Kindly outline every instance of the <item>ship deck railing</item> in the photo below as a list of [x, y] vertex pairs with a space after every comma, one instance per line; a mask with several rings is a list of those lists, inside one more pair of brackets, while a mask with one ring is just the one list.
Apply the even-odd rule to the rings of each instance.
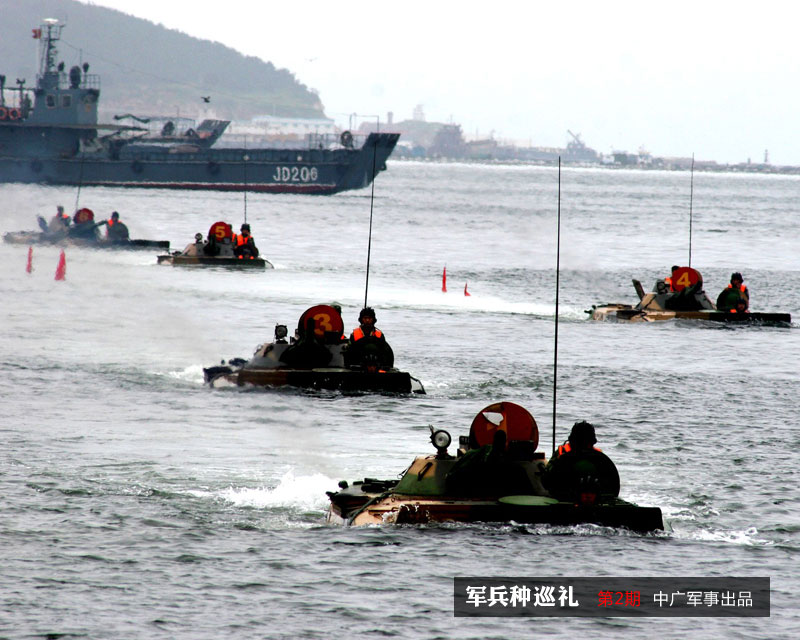
[[[99, 90], [101, 85], [99, 74], [90, 74], [82, 73], [81, 76], [80, 82], [77, 88], [86, 90], [87, 89], [95, 89]], [[70, 82], [68, 73], [64, 72], [60, 72], [58, 75], [58, 90], [67, 90], [73, 88]], [[33, 92], [34, 88], [25, 88], [24, 90]], [[41, 82], [41, 78], [37, 76], [37, 85]]]

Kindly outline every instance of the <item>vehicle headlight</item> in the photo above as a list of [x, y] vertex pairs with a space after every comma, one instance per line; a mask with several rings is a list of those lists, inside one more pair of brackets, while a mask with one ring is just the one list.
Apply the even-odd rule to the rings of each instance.
[[436, 430], [431, 436], [431, 440], [435, 447], [439, 450], [446, 450], [449, 446], [452, 440], [450, 435], [447, 431], [443, 430]]

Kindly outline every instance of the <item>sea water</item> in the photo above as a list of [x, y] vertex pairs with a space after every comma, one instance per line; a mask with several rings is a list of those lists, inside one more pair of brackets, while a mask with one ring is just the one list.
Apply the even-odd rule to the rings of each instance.
[[[34, 246], [31, 274], [26, 273], [28, 246], [0, 245], [2, 449], [0, 472], [0, 636], [12, 638], [555, 638], [592, 637], [796, 638], [800, 624], [797, 604], [800, 537], [798, 421], [800, 330], [791, 328], [736, 327], [687, 322], [629, 325], [592, 322], [584, 311], [596, 303], [637, 301], [631, 278], [649, 287], [678, 263], [698, 268], [713, 300], [735, 270], [743, 272], [754, 310], [800, 313], [800, 177], [701, 173], [670, 172], [564, 168], [561, 177], [561, 230], [556, 437], [560, 444], [578, 419], [595, 423], [600, 447], [618, 464], [624, 499], [661, 507], [672, 531], [646, 535], [589, 525], [573, 527], [455, 524], [341, 529], [324, 525], [328, 498], [340, 479], [394, 478], [418, 455], [431, 453], [428, 424], [462, 436], [480, 409], [500, 399], [520, 403], [537, 418], [542, 451], [552, 448], [558, 172], [544, 167], [391, 162], [372, 188], [324, 197], [149, 190], [2, 185], [0, 232], [36, 228], [35, 215], [51, 218], [57, 204], [92, 207], [99, 220], [118, 210], [134, 238], [169, 239], [178, 250], [218, 220], [250, 223], [258, 246], [275, 270], [243, 272], [157, 265], [155, 252], [66, 249], [66, 280], [54, 281], [60, 248]], [[453, 576], [770, 576], [772, 617], [757, 619], [474, 619], [453, 617]], [[313, 304], [339, 302], [349, 333], [366, 298], [395, 352], [396, 366], [421, 379], [428, 394], [410, 397], [204, 387], [202, 368], [232, 357], [247, 357], [283, 323], [294, 329], [301, 313]]]

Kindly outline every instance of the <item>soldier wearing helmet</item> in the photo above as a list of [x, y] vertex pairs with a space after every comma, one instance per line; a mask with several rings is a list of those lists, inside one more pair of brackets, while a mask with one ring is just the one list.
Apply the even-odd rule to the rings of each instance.
[[247, 222], [241, 225], [241, 234], [233, 234], [232, 241], [235, 255], [241, 259], [253, 259], [259, 257], [259, 251], [254, 242], [253, 238], [250, 234], [250, 226]]
[[120, 214], [116, 211], [114, 211], [109, 219], [104, 223], [107, 225], [106, 230], [106, 241], [113, 244], [125, 244], [130, 240], [129, 231], [126, 225], [120, 221]]
[[676, 292], [675, 283], [673, 280], [675, 273], [680, 267], [677, 265], [672, 265], [670, 276], [664, 278], [664, 282], [667, 286], [670, 292]]
[[575, 422], [572, 428], [568, 441], [558, 447], [550, 462], [554, 461], [558, 457], [566, 453], [573, 451], [587, 451], [589, 450], [602, 451], [594, 446], [597, 441], [594, 426], [590, 423], [586, 421]]
[[743, 278], [741, 272], [735, 272], [731, 274], [730, 282], [717, 298], [717, 308], [721, 311], [728, 311], [739, 308], [739, 301], [744, 299], [745, 303], [744, 310], [740, 310], [740, 312], [749, 310], [750, 302], [749, 290], [743, 282]]
[[374, 309], [370, 307], [364, 307], [359, 314], [359, 326], [353, 332], [350, 337], [350, 342], [356, 342], [365, 337], [372, 337], [385, 340], [383, 333], [375, 326], [376, 316]]

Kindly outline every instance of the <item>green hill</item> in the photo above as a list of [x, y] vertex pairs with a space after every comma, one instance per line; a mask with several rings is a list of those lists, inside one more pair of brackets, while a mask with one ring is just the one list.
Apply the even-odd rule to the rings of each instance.
[[[44, 18], [56, 18], [66, 24], [58, 48], [58, 61], [64, 61], [67, 68], [87, 61], [91, 65], [90, 72], [101, 76], [101, 112], [106, 113], [130, 112], [145, 115], [171, 115], [177, 113], [190, 117], [199, 114], [204, 107], [213, 107], [216, 116], [225, 119], [245, 119], [262, 114], [302, 117], [323, 117], [324, 111], [318, 95], [299, 82], [291, 72], [254, 57], [245, 56], [222, 44], [198, 39], [175, 30], [104, 7], [83, 4], [74, 0], [0, 0], [0, 73], [6, 75], [8, 87], [13, 85], [16, 78], [26, 78], [28, 87], [34, 86], [37, 71], [38, 43], [32, 37], [32, 29], [38, 27]], [[211, 96], [211, 105], [204, 105], [200, 96]]]

